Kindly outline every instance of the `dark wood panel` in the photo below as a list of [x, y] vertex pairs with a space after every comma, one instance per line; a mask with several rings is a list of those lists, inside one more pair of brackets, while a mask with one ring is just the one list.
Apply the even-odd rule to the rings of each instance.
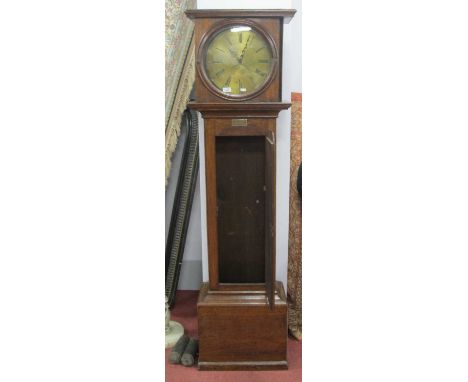
[[205, 165], [207, 209], [207, 229], [209, 268], [209, 282], [212, 289], [218, 289], [218, 256], [217, 249], [218, 247], [217, 240], [216, 195], [216, 177], [215, 144], [215, 131], [216, 123], [205, 122]]
[[291, 103], [285, 102], [272, 102], [268, 103], [254, 102], [229, 104], [216, 102], [216, 103], [209, 102], [205, 103], [193, 102], [188, 102], [187, 107], [191, 109], [200, 111], [205, 121], [213, 119], [222, 120], [222, 119], [243, 118], [249, 118], [257, 121], [274, 119], [276, 124], [276, 119], [280, 111], [288, 109], [291, 105]]
[[267, 306], [265, 294], [260, 292], [245, 293], [241, 291], [233, 291], [229, 294], [218, 292], [210, 292], [206, 283], [201, 288], [198, 304], [198, 329], [200, 344], [199, 369], [204, 370], [236, 370], [255, 369], [262, 370], [287, 368], [287, 306], [283, 286], [278, 281], [275, 295], [277, 302], [272, 310]]
[[218, 249], [219, 283], [260, 283], [265, 282], [265, 138], [261, 136], [226, 136], [216, 138], [216, 161], [217, 197]]
[[192, 19], [201, 18], [226, 18], [257, 17], [278, 18], [282, 18], [285, 24], [289, 23], [289, 22], [296, 12], [296, 9], [251, 9], [247, 10], [237, 9], [192, 9], [185, 12], [188, 17]]
[[274, 130], [268, 132], [265, 141], [265, 159], [268, 164], [265, 169], [265, 249], [265, 283], [267, 296], [269, 305], [273, 309], [275, 302], [274, 296], [275, 292], [276, 266], [276, 262], [275, 257], [276, 253], [275, 232], [276, 228], [275, 221], [275, 199], [276, 189], [275, 184], [276, 162], [276, 135]]
[[[207, 360], [220, 362], [235, 361], [239, 362], [254, 361], [281, 361], [286, 359], [286, 349], [287, 333], [286, 322], [283, 318], [286, 311], [284, 305], [274, 310], [270, 310], [267, 305], [261, 306], [246, 306], [241, 307], [237, 306], [206, 306], [198, 308], [199, 320], [199, 333], [203, 340], [200, 349], [200, 360]], [[224, 344], [221, 349], [218, 345], [221, 338]]]
[[[218, 166], [217, 162], [215, 144], [217, 137], [223, 136], [234, 138], [238, 136], [257, 137], [262, 139], [265, 145], [267, 141], [264, 137], [269, 137], [270, 141], [273, 139], [276, 128], [276, 118], [261, 119], [257, 118], [247, 118], [245, 126], [240, 127], [232, 126], [232, 120], [225, 118], [210, 118], [205, 120], [205, 149], [206, 157], [205, 161], [206, 171], [207, 199], [208, 240], [209, 276], [210, 288], [213, 290], [230, 288], [233, 283], [225, 283], [219, 284], [218, 224], [217, 209], [217, 176], [216, 172]], [[274, 175], [276, 166], [275, 161], [274, 151], [270, 159], [265, 158], [265, 174], [271, 173], [271, 186], [265, 185], [272, 193], [270, 200], [266, 205], [269, 205], [271, 212], [272, 219], [270, 223], [272, 235], [271, 244], [268, 251], [274, 258], [275, 252], [275, 227], [274, 197], [275, 185]], [[275, 282], [275, 272], [274, 259], [272, 259], [270, 271], [272, 272], [270, 280]], [[245, 114], [239, 114], [237, 118], [245, 118]], [[264, 235], [264, 240], [267, 239], [266, 232], [267, 231], [263, 230]], [[266, 251], [262, 254], [266, 259]], [[264, 264], [262, 263], [263, 270], [265, 270]], [[262, 224], [268, 224], [267, 220]], [[250, 105], [246, 105], [247, 110]]]
[[[232, 287], [228, 290], [219, 289], [217, 290], [212, 290], [208, 283], [206, 282], [202, 284], [197, 305], [199, 307], [207, 305], [218, 305], [222, 306], [227, 304], [231, 306], [245, 304], [261, 306], [267, 305], [267, 299], [265, 291], [264, 284], [230, 284]], [[286, 296], [282, 282], [276, 280], [274, 289], [276, 303], [275, 306], [284, 305], [286, 306]], [[229, 284], [220, 284], [224, 286]]]
[[259, 361], [237, 362], [208, 362], [198, 361], [198, 369], [201, 371], [243, 371], [247, 370], [254, 371], [281, 370], [288, 370], [288, 365], [287, 361]]

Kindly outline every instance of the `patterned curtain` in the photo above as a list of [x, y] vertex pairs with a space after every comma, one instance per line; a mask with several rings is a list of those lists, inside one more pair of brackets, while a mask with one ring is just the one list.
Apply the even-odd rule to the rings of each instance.
[[288, 265], [288, 324], [290, 333], [296, 338], [300, 340], [302, 337], [302, 215], [301, 200], [297, 188], [298, 170], [302, 160], [302, 93], [291, 93], [292, 109], [291, 114], [290, 169], [290, 191], [289, 242]]
[[170, 172], [172, 155], [175, 149], [180, 132], [180, 127], [182, 115], [186, 107], [194, 81], [195, 73], [195, 63], [193, 39], [194, 26], [192, 21], [188, 19], [184, 13], [188, 9], [192, 9], [196, 8], [196, 0], [166, 0], [165, 5], [165, 120], [165, 172], [166, 184]]

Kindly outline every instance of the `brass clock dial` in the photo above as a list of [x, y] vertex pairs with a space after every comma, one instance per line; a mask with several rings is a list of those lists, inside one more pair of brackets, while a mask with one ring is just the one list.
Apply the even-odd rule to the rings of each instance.
[[218, 33], [208, 42], [203, 64], [209, 80], [222, 94], [238, 96], [248, 95], [254, 92], [260, 88], [265, 84], [269, 77], [273, 68], [273, 57], [270, 45], [264, 36], [249, 26], [236, 25], [225, 28]]

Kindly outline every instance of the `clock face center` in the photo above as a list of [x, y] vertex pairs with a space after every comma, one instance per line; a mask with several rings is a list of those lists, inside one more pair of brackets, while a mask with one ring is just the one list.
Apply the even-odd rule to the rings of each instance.
[[250, 26], [242, 25], [236, 25], [223, 28], [218, 32], [208, 41], [203, 63], [208, 79], [217, 90], [228, 95], [237, 95], [239, 96], [248, 95], [262, 87], [267, 81], [273, 69], [273, 57], [270, 44], [262, 34]]

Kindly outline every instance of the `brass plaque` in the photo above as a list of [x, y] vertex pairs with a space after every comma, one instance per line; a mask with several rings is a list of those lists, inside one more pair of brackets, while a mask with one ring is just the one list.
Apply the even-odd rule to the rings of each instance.
[[232, 119], [232, 126], [247, 126], [247, 119], [243, 118], [244, 119]]

